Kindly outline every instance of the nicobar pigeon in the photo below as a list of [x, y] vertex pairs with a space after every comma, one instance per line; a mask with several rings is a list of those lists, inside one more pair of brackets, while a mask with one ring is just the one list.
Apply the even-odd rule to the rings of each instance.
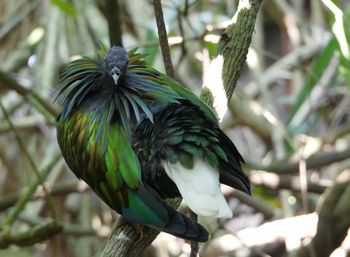
[[231, 217], [232, 213], [219, 187], [222, 183], [249, 194], [250, 190], [249, 180], [243, 172], [241, 166], [244, 161], [234, 145], [219, 127], [215, 113], [193, 93], [174, 80], [151, 67], [143, 60], [144, 56], [133, 50], [128, 52], [119, 46], [97, 52], [94, 57], [86, 57], [70, 62], [65, 69], [60, 79], [56, 97], [62, 108], [57, 120], [57, 138], [63, 156], [69, 167], [78, 178], [84, 180], [105, 203], [129, 221], [149, 226], [184, 239], [203, 242], [208, 240], [208, 233], [205, 228], [165, 203], [164, 199], [182, 196], [191, 210], [202, 216]]

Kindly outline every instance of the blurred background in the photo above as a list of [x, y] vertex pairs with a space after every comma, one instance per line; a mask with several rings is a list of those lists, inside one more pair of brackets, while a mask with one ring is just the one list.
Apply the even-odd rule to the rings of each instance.
[[[224, 119], [221, 126], [234, 142], [246, 161], [245, 169], [252, 182], [252, 199], [227, 188], [223, 189], [235, 216], [231, 220], [199, 219], [211, 233], [210, 242], [201, 245], [200, 256], [290, 256], [294, 253], [299, 256], [307, 256], [300, 249], [314, 238], [319, 220], [319, 230], [324, 237], [316, 242], [331, 246], [330, 257], [350, 256], [350, 238], [347, 234], [350, 223], [350, 189], [347, 185], [350, 180], [350, 52], [349, 48], [350, 4], [348, 0], [265, 0], [261, 6], [246, 63]], [[99, 256], [105, 245], [113, 223], [118, 216], [96, 197], [87, 186], [74, 177], [61, 158], [55, 135], [55, 117], [58, 107], [52, 103], [52, 97], [60, 72], [69, 61], [83, 55], [92, 55], [100, 42], [109, 45], [109, 34], [122, 35], [123, 46], [128, 49], [138, 47], [139, 51], [147, 53], [146, 61], [164, 72], [152, 1], [64, 0], [0, 0], [0, 100], [2, 108], [0, 114], [0, 225], [0, 256], [24, 256], [72, 257]], [[221, 34], [230, 22], [237, 8], [238, 1], [212, 0], [162, 0], [172, 58], [177, 76], [184, 84], [199, 94], [207, 66], [216, 53], [217, 44]], [[148, 250], [145, 256], [180, 257], [189, 256], [190, 245], [162, 232]], [[5, 235], [10, 229], [12, 236], [11, 243]], [[180, 208], [187, 213], [186, 205], [182, 204]], [[337, 191], [336, 183], [344, 187]], [[112, 9], [111, 2], [119, 2]], [[108, 25], [113, 18], [118, 22]], [[31, 232], [38, 236], [34, 241]], [[340, 193], [347, 192], [348, 199]]]

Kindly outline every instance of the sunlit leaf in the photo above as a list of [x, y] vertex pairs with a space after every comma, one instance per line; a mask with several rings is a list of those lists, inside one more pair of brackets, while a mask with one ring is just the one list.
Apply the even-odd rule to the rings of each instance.
[[66, 14], [71, 16], [75, 16], [76, 15], [76, 11], [73, 5], [70, 3], [64, 0], [51, 0], [51, 3], [56, 6]]
[[[145, 57], [144, 58], [148, 64], [152, 65], [154, 64], [154, 61], [160, 49], [157, 43], [156, 45], [148, 46], [144, 48]], [[146, 37], [146, 41], [149, 42], [157, 42], [158, 38], [154, 30], [148, 29], [147, 32]]]
[[315, 60], [312, 67], [311, 71], [306, 75], [302, 89], [292, 105], [291, 110], [289, 114], [288, 123], [291, 121], [302, 105], [309, 96], [312, 90], [319, 80], [325, 70], [328, 66], [331, 60], [334, 55], [337, 48], [337, 40], [333, 37]]

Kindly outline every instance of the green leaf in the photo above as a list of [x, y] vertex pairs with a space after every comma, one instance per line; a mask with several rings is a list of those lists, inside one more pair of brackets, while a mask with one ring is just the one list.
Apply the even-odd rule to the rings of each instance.
[[72, 4], [66, 1], [62, 0], [51, 0], [51, 3], [57, 7], [61, 10], [67, 15], [71, 16], [75, 16], [76, 14], [76, 10]]
[[205, 46], [209, 52], [210, 57], [214, 57], [218, 54], [217, 53], [218, 44], [210, 41], [204, 41]]
[[[341, 55], [340, 61], [340, 65], [339, 70], [340, 72], [344, 77], [346, 81], [348, 86], [350, 86], [350, 68], [349, 70], [350, 64], [350, 56], [346, 55], [350, 53], [346, 54], [346, 50], [349, 51], [350, 42], [350, 38], [349, 31], [345, 29], [339, 33], [343, 33], [342, 37], [341, 35], [336, 36], [339, 43], [339, 38], [343, 38], [343, 46], [343, 51], [339, 44], [339, 51]], [[343, 25], [344, 23], [343, 29], [345, 28], [349, 28], [350, 26], [350, 6], [348, 6], [345, 11], [346, 12], [343, 12], [344, 16]], [[344, 53], [345, 50], [345, 55]]]
[[332, 58], [337, 47], [337, 43], [335, 38], [333, 37], [326, 46], [321, 52], [314, 62], [312, 69], [305, 79], [302, 89], [296, 99], [291, 108], [288, 119], [288, 123], [290, 123], [295, 115], [299, 110], [305, 101], [309, 96], [312, 90], [317, 83], [320, 78], [325, 70], [328, 66]]
[[[154, 46], [145, 47], [144, 49], [144, 53], [145, 53], [144, 59], [149, 65], [153, 65], [156, 57], [160, 49], [158, 45], [156, 45]], [[146, 37], [146, 41], [148, 42], [157, 41], [158, 37], [158, 36], [153, 29], [147, 29]]]

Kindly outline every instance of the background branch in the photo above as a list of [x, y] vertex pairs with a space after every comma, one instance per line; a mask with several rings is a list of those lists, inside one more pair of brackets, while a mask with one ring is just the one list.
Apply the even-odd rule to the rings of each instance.
[[99, 5], [101, 9], [107, 20], [108, 25], [109, 35], [110, 44], [111, 46], [115, 45], [119, 46], [123, 46], [122, 37], [122, 26], [121, 11], [121, 7], [119, 1], [120, 0], [99, 0]]
[[159, 40], [160, 45], [162, 53], [164, 66], [165, 66], [165, 70], [167, 75], [173, 78], [175, 78], [175, 74], [171, 58], [170, 51], [165, 23], [164, 22], [163, 10], [162, 9], [161, 0], [153, 0], [153, 3], [156, 21], [157, 25]]
[[349, 180], [344, 183], [340, 183], [335, 185], [329, 189], [319, 210], [319, 219], [317, 227], [317, 231], [310, 244], [300, 249], [295, 255], [299, 257], [328, 257], [342, 243], [348, 232], [350, 225], [350, 189]]

